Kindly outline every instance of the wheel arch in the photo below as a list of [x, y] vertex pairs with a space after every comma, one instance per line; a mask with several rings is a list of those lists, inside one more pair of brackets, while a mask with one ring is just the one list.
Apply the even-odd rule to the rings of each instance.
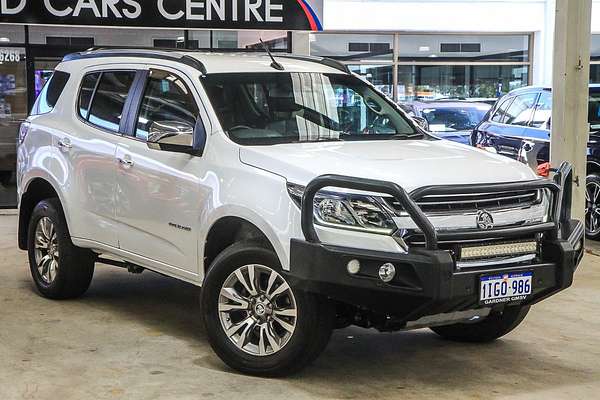
[[51, 198], [57, 198], [61, 204], [64, 213], [64, 203], [61, 198], [60, 193], [52, 183], [47, 179], [43, 177], [35, 177], [28, 181], [24, 187], [19, 203], [18, 241], [18, 245], [21, 250], [27, 250], [28, 246], [27, 242], [29, 223], [32, 213], [35, 207], [40, 201]]
[[231, 245], [242, 241], [253, 240], [273, 251], [281, 258], [268, 236], [259, 226], [248, 219], [240, 216], [230, 215], [222, 216], [214, 221], [206, 233], [204, 245], [202, 250], [203, 264], [203, 272], [206, 273], [212, 262], [221, 252]]

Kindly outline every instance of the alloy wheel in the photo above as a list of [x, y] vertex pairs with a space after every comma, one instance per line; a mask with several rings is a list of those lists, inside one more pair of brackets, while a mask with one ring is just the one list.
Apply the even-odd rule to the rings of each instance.
[[45, 284], [51, 284], [55, 279], [58, 273], [59, 267], [59, 250], [57, 234], [54, 224], [51, 219], [47, 217], [43, 217], [38, 221], [35, 232], [35, 259], [38, 273]]
[[254, 356], [267, 356], [279, 352], [290, 340], [296, 328], [298, 311], [294, 295], [289, 285], [283, 277], [274, 270], [263, 265], [252, 264], [243, 266], [235, 270], [225, 281], [221, 288], [218, 303], [218, 310], [221, 324], [225, 333], [238, 349]]
[[597, 235], [600, 231], [600, 184], [592, 181], [586, 184], [586, 206], [585, 210], [586, 224], [586, 233], [591, 236]]

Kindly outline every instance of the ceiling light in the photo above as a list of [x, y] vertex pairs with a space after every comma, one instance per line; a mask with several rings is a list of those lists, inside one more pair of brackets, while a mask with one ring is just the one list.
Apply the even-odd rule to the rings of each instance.
[[6, 43], [10, 42], [10, 39], [7, 37], [0, 37], [0, 43]]
[[419, 49], [420, 52], [426, 52], [430, 51], [430, 47], [428, 46], [420, 46]]

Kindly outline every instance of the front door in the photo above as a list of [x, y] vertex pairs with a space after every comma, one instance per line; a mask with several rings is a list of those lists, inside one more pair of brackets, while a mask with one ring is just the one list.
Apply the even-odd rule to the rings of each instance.
[[184, 276], [198, 273], [198, 228], [197, 223], [207, 194], [203, 192], [199, 179], [202, 160], [192, 155], [158, 150], [151, 150], [146, 143], [149, 134], [163, 123], [177, 124], [193, 128], [199, 116], [199, 107], [191, 83], [175, 72], [155, 69], [149, 72], [136, 120], [130, 136], [124, 136], [117, 149], [118, 170], [117, 175], [116, 212], [119, 223], [119, 241], [120, 249], [158, 263], [158, 268], [170, 268], [172, 272]]

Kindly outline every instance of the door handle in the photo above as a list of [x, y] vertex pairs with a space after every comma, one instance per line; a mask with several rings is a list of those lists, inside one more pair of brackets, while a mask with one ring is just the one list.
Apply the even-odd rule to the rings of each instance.
[[62, 151], [69, 151], [73, 147], [69, 139], [68, 138], [64, 138], [60, 140], [59, 139], [58, 143], [59, 149], [60, 147]]
[[127, 155], [121, 158], [117, 158], [119, 164], [126, 168], [131, 168], [134, 164], [134, 163], [130, 156]]

